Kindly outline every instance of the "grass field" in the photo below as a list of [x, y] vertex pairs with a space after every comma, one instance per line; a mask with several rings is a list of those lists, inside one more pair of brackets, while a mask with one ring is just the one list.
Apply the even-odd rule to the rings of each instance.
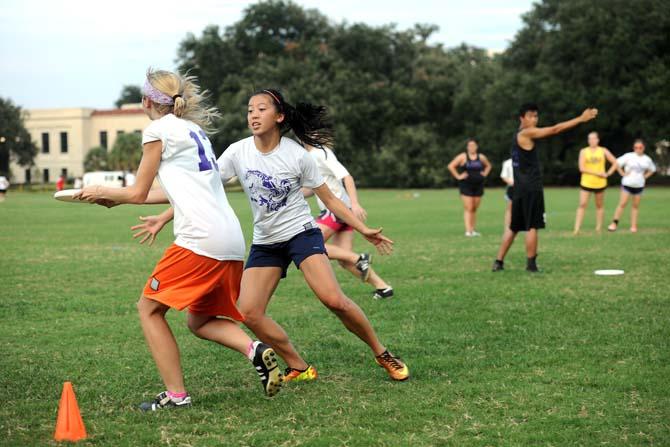
[[[0, 206], [0, 282], [3, 291], [0, 300], [0, 445], [51, 445], [62, 382], [72, 380], [90, 438], [79, 445], [130, 446], [153, 445], [186, 446], [252, 445], [321, 446], [463, 446], [670, 445], [670, 268], [670, 189], [654, 188], [644, 193], [638, 235], [627, 232], [628, 210], [618, 233], [593, 233], [594, 210], [589, 208], [582, 236], [571, 236], [577, 190], [547, 189], [548, 229], [541, 233], [539, 262], [543, 274], [527, 275], [522, 240], [513, 245], [504, 273], [490, 273], [502, 229], [502, 190], [487, 190], [479, 215], [481, 238], [464, 239], [460, 200], [454, 191], [369, 191], [361, 192], [373, 225], [383, 224], [386, 233], [397, 241], [393, 257], [374, 260], [377, 271], [396, 287], [396, 298], [380, 302], [371, 299], [369, 288], [338, 270], [344, 291], [364, 308], [385, 343], [409, 363], [414, 377], [407, 383], [392, 383], [372, 361], [371, 353], [316, 301], [294, 268], [278, 290], [269, 311], [286, 328], [300, 351], [322, 374], [316, 383], [290, 384], [274, 399], [264, 398], [254, 370], [242, 356], [191, 336], [185, 326], [185, 314], [175, 313], [169, 317], [182, 351], [184, 371], [195, 406], [186, 411], [141, 414], [135, 405], [163, 389], [144, 341], [134, 307], [141, 288], [172, 236], [166, 230], [151, 249], [131, 240], [129, 228], [140, 214], [154, 213], [159, 207], [121, 207], [109, 210], [94, 206], [57, 203], [44, 193], [11, 193]], [[233, 192], [230, 197], [250, 242], [251, 217], [244, 195]], [[593, 271], [599, 268], [623, 268], [623, 277], [595, 277]], [[607, 194], [606, 219], [610, 218], [619, 192], [612, 188]], [[358, 238], [359, 250], [369, 248]]]

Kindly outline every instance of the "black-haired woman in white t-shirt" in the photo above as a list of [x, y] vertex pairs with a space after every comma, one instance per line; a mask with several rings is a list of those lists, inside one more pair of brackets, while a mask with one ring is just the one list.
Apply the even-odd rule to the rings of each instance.
[[312, 145], [330, 145], [332, 138], [332, 128], [327, 119], [325, 108], [299, 102], [295, 107], [288, 103], [278, 90], [265, 89], [254, 93], [248, 101], [247, 120], [252, 136], [232, 144], [217, 161], [223, 182], [234, 177], [238, 178], [248, 196], [254, 219], [253, 241], [242, 278], [238, 307], [244, 317], [246, 325], [263, 341], [273, 347], [288, 365], [284, 381], [314, 380], [317, 376], [316, 369], [307, 363], [296, 351], [283, 328], [266, 314], [266, 309], [275, 290], [292, 262], [301, 270], [307, 283], [321, 302], [337, 316], [348, 329], [368, 345], [374, 354], [376, 363], [384, 368], [393, 380], [405, 380], [409, 378], [409, 370], [402, 360], [390, 353], [380, 341], [365, 314], [356, 303], [344, 295], [336, 279], [325, 249], [323, 237], [311, 214], [309, 205], [301, 192], [302, 187], [313, 189], [329, 210], [361, 234], [383, 254], [391, 253], [393, 242], [381, 234], [382, 229], [370, 229], [339, 199], [332, 193], [321, 176], [314, 160], [304, 148], [289, 138], [282, 136], [290, 130], [304, 143]]

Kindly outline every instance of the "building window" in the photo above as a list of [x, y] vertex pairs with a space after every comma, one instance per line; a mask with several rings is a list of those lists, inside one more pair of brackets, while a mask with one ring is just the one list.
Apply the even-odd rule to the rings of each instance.
[[25, 182], [26, 184], [30, 184], [31, 182], [31, 171], [30, 169], [26, 169], [25, 172]]
[[100, 137], [100, 146], [106, 149], [108, 148], [108, 136], [107, 131], [100, 131], [99, 135]]
[[61, 174], [66, 180], [68, 176], [68, 173], [67, 168], [62, 168], [61, 170]]
[[41, 134], [42, 144], [42, 153], [47, 154], [50, 152], [49, 143], [49, 133], [45, 132]]
[[47, 168], [43, 169], [43, 183], [49, 183], [49, 170], [50, 169]]
[[117, 136], [124, 134], [126, 132], [123, 130], [117, 130]]
[[60, 137], [61, 153], [67, 153], [68, 151], [68, 136], [67, 132], [60, 132]]

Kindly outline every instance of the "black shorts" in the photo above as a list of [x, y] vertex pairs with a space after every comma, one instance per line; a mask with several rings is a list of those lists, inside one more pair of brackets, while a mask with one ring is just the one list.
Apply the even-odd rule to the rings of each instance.
[[282, 267], [282, 278], [286, 277], [288, 267], [292, 260], [298, 269], [301, 263], [307, 258], [315, 254], [327, 254], [324, 244], [323, 234], [319, 228], [313, 228], [300, 233], [287, 241], [271, 244], [252, 244], [250, 250], [249, 256], [244, 269], [255, 267]]
[[483, 183], [470, 183], [463, 181], [459, 181], [459, 190], [461, 195], [472, 197], [480, 197], [484, 195], [484, 187]]
[[593, 188], [587, 187], [580, 185], [580, 188], [585, 191], [587, 192], [598, 193], [605, 191], [607, 188], [607, 186], [600, 188]]
[[622, 185], [622, 189], [632, 195], [641, 195], [644, 189], [644, 187], [638, 188]]
[[540, 229], [545, 228], [545, 211], [543, 191], [530, 191], [518, 194], [512, 199], [512, 212], [510, 228], [513, 232], [527, 231], [531, 229]]

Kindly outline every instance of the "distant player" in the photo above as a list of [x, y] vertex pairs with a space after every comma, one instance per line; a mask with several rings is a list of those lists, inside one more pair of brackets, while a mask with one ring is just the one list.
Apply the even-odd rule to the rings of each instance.
[[[481, 236], [476, 230], [476, 214], [484, 194], [484, 182], [492, 167], [487, 157], [478, 152], [478, 144], [476, 140], [472, 138], [467, 141], [466, 151], [457, 155], [449, 164], [448, 168], [451, 173], [459, 182], [459, 190], [464, 209], [465, 237], [471, 237]], [[461, 167], [461, 173], [457, 170]]]
[[[329, 259], [337, 260], [340, 266], [374, 287], [373, 298], [378, 299], [385, 299], [394, 296], [393, 288], [380, 277], [370, 266], [371, 256], [367, 253], [353, 253], [353, 241], [354, 237], [353, 228], [337, 217], [326, 207], [322, 200], [317, 197], [317, 201], [321, 212], [316, 222], [323, 234]], [[365, 221], [368, 213], [360, 206], [354, 179], [345, 167], [340, 163], [335, 154], [330, 148], [324, 147], [317, 148], [306, 144], [304, 146], [315, 160], [320, 172], [326, 183], [336, 197], [346, 204], [361, 221]], [[308, 197], [314, 194], [312, 189], [304, 189], [303, 193]]]
[[622, 176], [620, 198], [619, 203], [615, 211], [612, 223], [608, 227], [608, 231], [616, 231], [621, 215], [631, 196], [632, 196], [631, 219], [631, 224], [630, 231], [634, 233], [638, 231], [638, 223], [639, 207], [647, 179], [656, 172], [656, 166], [650, 157], [645, 154], [645, 145], [643, 139], [638, 139], [634, 141], [633, 152], [629, 152], [618, 158], [619, 172]]
[[545, 227], [545, 213], [543, 187], [541, 169], [538, 153], [535, 149], [536, 140], [545, 138], [559, 134], [579, 125], [594, 119], [597, 115], [597, 109], [591, 108], [587, 109], [577, 118], [548, 127], [538, 128], [538, 107], [533, 104], [524, 104], [519, 111], [520, 126], [513, 136], [512, 151], [514, 186], [511, 223], [509, 229], [505, 231], [497, 257], [493, 264], [493, 271], [499, 271], [504, 269], [504, 259], [518, 232], [523, 231], [527, 232], [526, 236], [527, 272], [539, 272], [536, 262], [538, 242], [538, 230]]
[[[604, 197], [607, 186], [607, 178], [618, 169], [616, 159], [607, 148], [599, 146], [599, 136], [597, 132], [591, 132], [588, 136], [588, 146], [580, 151], [579, 156], [579, 169], [581, 173], [579, 203], [576, 213], [575, 225], [573, 232], [575, 235], [579, 233], [589, 199], [592, 194], [595, 196], [596, 214], [596, 231], [601, 232], [604, 215]], [[610, 169], [606, 171], [606, 161], [611, 164]]]
[[504, 222], [504, 229], [508, 229], [510, 225], [511, 221], [512, 202], [514, 183], [513, 171], [512, 158], [503, 161], [500, 177], [507, 186], [506, 187], [504, 197], [506, 204]]
[[10, 183], [8, 179], [4, 176], [0, 176], [0, 202], [4, 201], [6, 196], [7, 190], [9, 189]]

